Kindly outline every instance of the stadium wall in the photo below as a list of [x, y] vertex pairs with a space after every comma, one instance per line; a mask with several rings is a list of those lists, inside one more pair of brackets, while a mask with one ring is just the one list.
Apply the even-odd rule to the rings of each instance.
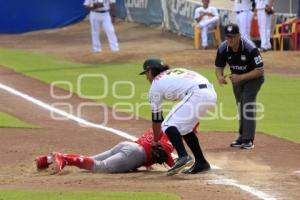
[[86, 9], [83, 6], [83, 0], [28, 0], [24, 1], [20, 0], [0, 0], [0, 33], [21, 33], [38, 30], [55, 28], [62, 27], [78, 22], [85, 18], [88, 13]]
[[[195, 9], [201, 5], [200, 1], [188, 0], [117, 0], [118, 17], [133, 22], [141, 23], [149, 25], [152, 24], [161, 24], [164, 30], [169, 30], [179, 35], [183, 35], [189, 37], [194, 37], [194, 31], [192, 25]], [[236, 23], [236, 14], [234, 11], [226, 9], [218, 9], [220, 16], [220, 22], [221, 30], [223, 30], [223, 27], [230, 22]], [[297, 14], [285, 13], [276, 13], [274, 20], [274, 22], [279, 23], [283, 21], [287, 18]], [[224, 35], [222, 31], [222, 38], [224, 38]]]

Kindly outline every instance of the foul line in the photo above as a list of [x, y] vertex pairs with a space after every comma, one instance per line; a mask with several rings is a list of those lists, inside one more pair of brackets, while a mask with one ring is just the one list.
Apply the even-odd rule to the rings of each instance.
[[[137, 138], [125, 132], [108, 127], [93, 123], [83, 119], [70, 114], [64, 111], [60, 110], [45, 103], [26, 94], [18, 91], [8, 86], [4, 85], [0, 82], [0, 88], [10, 93], [20, 97], [26, 100], [47, 110], [63, 116], [69, 119], [85, 125], [91, 127], [104, 130], [110, 132], [127, 139], [132, 140], [136, 140]], [[239, 184], [236, 180], [228, 179], [225, 177], [221, 177], [221, 176], [216, 180], [211, 180], [210, 183], [213, 184], [218, 184], [232, 186], [236, 187], [255, 196], [260, 199], [265, 200], [276, 200], [276, 198], [268, 194], [249, 186]], [[214, 166], [215, 169], [221, 169], [220, 167]]]

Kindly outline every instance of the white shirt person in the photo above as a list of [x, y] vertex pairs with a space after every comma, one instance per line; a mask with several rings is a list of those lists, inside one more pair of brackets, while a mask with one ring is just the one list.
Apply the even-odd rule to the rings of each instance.
[[196, 9], [195, 12], [194, 19], [196, 20], [197, 24], [201, 30], [201, 36], [202, 48], [206, 49], [208, 45], [208, 30], [215, 27], [217, 24], [219, 20], [219, 15], [217, 9], [214, 7], [209, 6], [209, 0], [202, 0], [203, 6]]

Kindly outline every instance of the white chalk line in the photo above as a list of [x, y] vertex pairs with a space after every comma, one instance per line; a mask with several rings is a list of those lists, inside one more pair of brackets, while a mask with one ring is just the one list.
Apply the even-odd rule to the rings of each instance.
[[252, 187], [246, 185], [240, 184], [235, 180], [224, 177], [219, 176], [216, 180], [210, 180], [209, 183], [212, 184], [224, 185], [237, 187], [238, 188], [251, 194], [252, 194], [260, 199], [269, 200], [276, 200], [276, 198], [264, 192], [258, 190]]
[[[108, 127], [93, 123], [81, 118], [77, 117], [66, 112], [62, 110], [60, 110], [45, 103], [26, 94], [16, 90], [15, 89], [0, 83], [0, 88], [10, 93], [20, 97], [26, 100], [47, 110], [65, 117], [69, 119], [85, 125], [90, 127], [104, 130], [110, 132], [127, 139], [132, 140], [132, 141], [137, 139], [137, 138], [125, 132]], [[238, 188], [246, 192], [251, 194], [256, 197], [263, 200], [276, 200], [276, 198], [264, 192], [258, 190], [252, 187], [245, 185], [239, 184], [238, 181], [224, 177], [219, 176], [217, 180], [213, 180], [209, 181], [209, 183], [214, 184], [218, 184], [237, 187]], [[221, 169], [221, 168], [217, 166], [213, 166], [213, 169]]]

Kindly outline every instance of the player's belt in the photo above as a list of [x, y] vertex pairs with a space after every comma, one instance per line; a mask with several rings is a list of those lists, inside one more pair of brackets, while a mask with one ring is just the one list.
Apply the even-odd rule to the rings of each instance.
[[198, 85], [199, 89], [201, 89], [208, 88], [207, 84], [200, 84]]
[[105, 13], [109, 11], [110, 10], [104, 10], [102, 11], [96, 11], [94, 12], [101, 13]]
[[236, 14], [243, 13], [241, 12], [251, 11], [249, 10], [239, 10], [241, 11], [236, 11]]

